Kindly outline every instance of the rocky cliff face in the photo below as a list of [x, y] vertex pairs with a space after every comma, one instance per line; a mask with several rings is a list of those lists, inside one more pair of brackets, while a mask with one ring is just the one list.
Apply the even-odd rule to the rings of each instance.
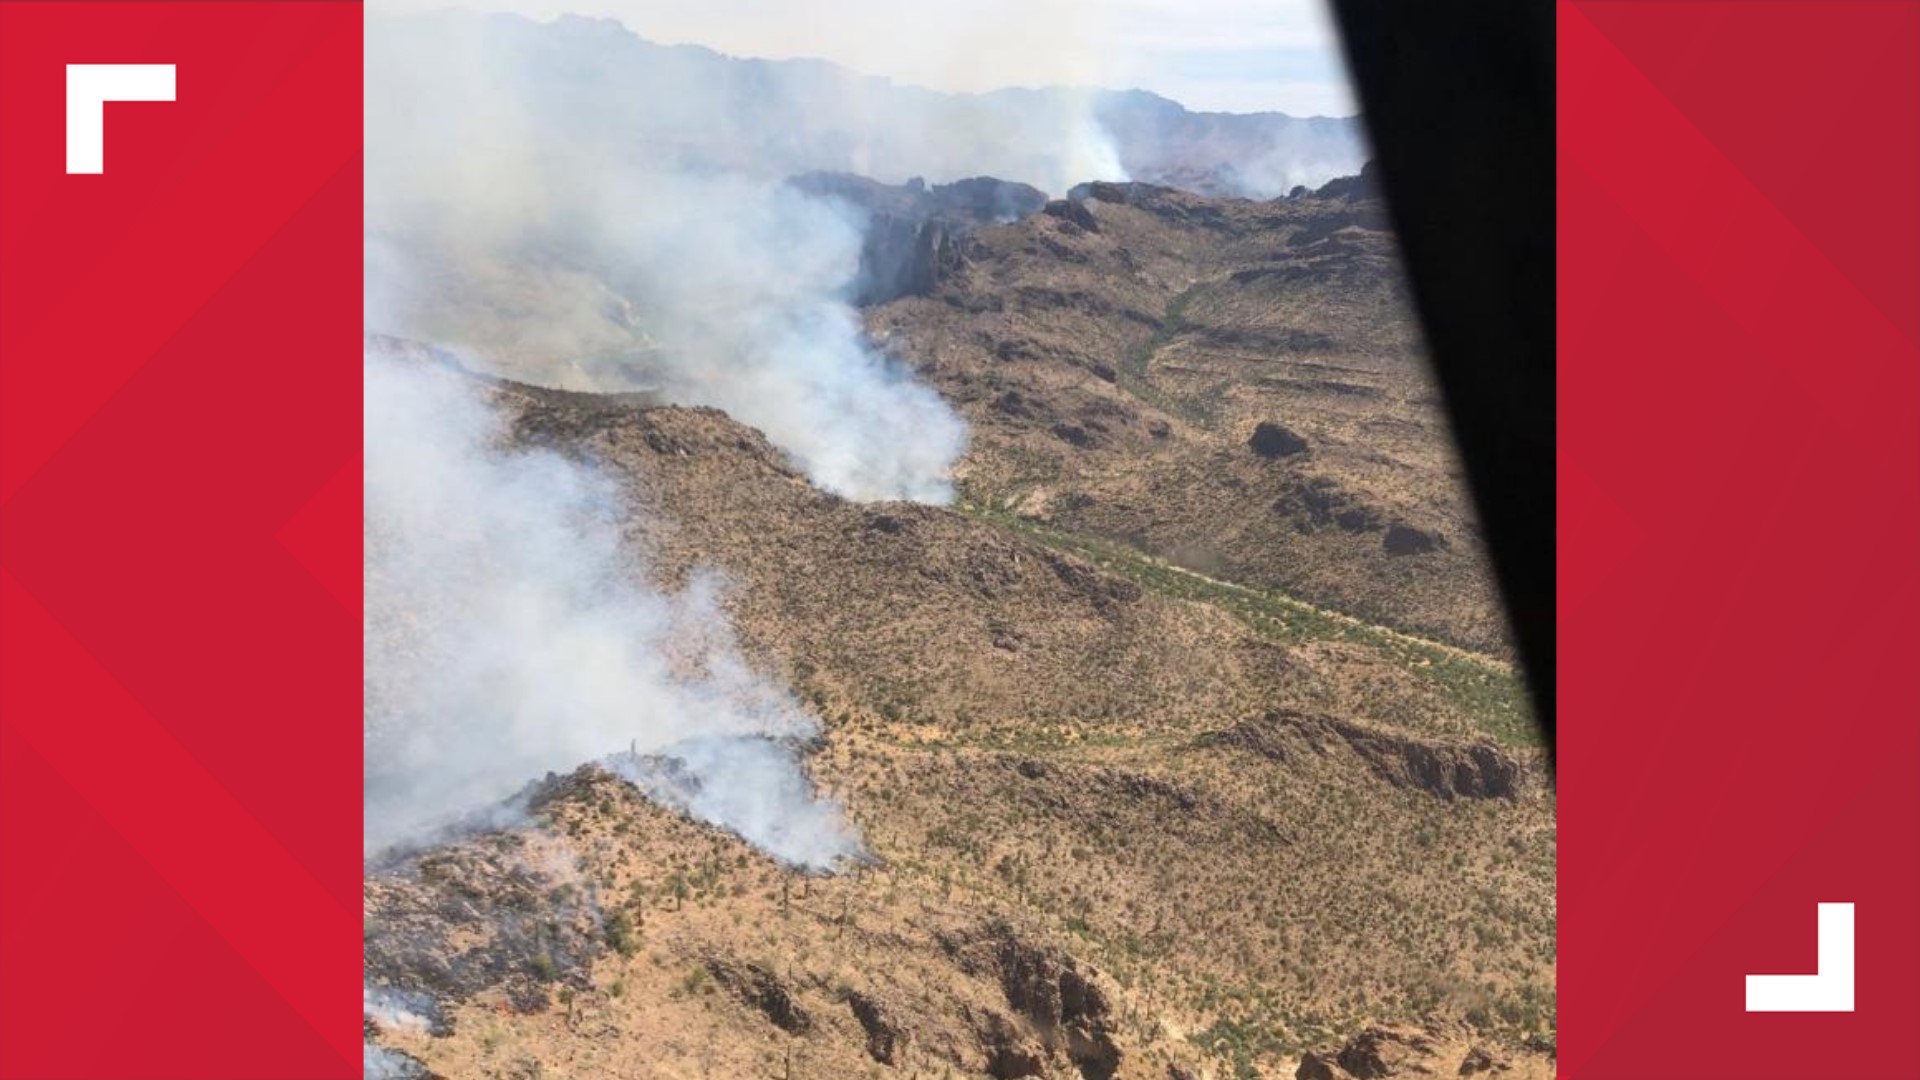
[[882, 303], [903, 297], [928, 295], [962, 264], [965, 236], [979, 227], [1016, 221], [1039, 211], [1047, 201], [1043, 193], [1028, 185], [981, 177], [930, 186], [918, 178], [893, 186], [850, 174], [812, 172], [789, 179], [789, 185], [816, 196], [834, 199], [846, 205], [862, 222], [864, 235], [859, 272], [850, 300], [861, 305]]

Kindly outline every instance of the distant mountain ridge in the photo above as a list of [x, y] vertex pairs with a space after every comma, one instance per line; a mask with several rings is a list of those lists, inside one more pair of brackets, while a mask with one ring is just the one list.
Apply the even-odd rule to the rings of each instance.
[[[1133, 179], [1204, 193], [1268, 197], [1356, 172], [1367, 154], [1358, 118], [1299, 118], [1276, 112], [1238, 114], [1195, 112], [1152, 92], [1059, 87], [1003, 89], [981, 94], [946, 93], [861, 75], [826, 61], [737, 59], [700, 46], [656, 44], [610, 20], [568, 16], [542, 24], [517, 15], [440, 12], [367, 23], [368, 109], [432, 98], [435, 93], [474, 93], [461, 77], [476, 56], [524, 74], [509, 87], [490, 87], [503, 107], [490, 113], [534, 125], [565, 127], [573, 115], [602, 113], [610, 101], [626, 116], [631, 145], [607, 148], [610, 154], [639, 153], [673, 166], [781, 176], [815, 170], [855, 173], [896, 184], [918, 175], [937, 183], [985, 174], [1035, 185], [1057, 196], [1082, 181]], [[477, 133], [413, 130], [409, 136], [434, 142]]]

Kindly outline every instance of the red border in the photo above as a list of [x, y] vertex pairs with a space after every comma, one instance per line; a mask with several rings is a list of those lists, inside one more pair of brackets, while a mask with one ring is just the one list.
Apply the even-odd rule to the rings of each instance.
[[[1574, 1078], [1913, 1078], [1920, 1070], [1920, 427], [1920, 4], [1897, 2], [1560, 3], [1559, 61], [1561, 1073]], [[1857, 904], [1856, 1013], [1746, 1014], [1744, 975], [1813, 972], [1817, 902]]]
[[[1571, 1077], [1920, 1077], [1920, 676], [1920, 308], [1920, 8], [1891, 2], [1561, 4], [1562, 1070]], [[0, 3], [0, 663], [0, 1076], [345, 1076], [356, 1070], [358, 745], [343, 718], [358, 709], [358, 384], [347, 361], [358, 335], [360, 11], [351, 3]], [[113, 113], [107, 175], [73, 179], [60, 171], [60, 65], [82, 61], [180, 64], [181, 100]], [[1749, 1015], [1740, 1010], [1742, 974], [1806, 969], [1814, 902], [1859, 904], [1859, 1013], [1816, 1016]]]
[[[359, 1075], [359, 428], [361, 8], [353, 2], [0, 3], [0, 681], [0, 1076], [346, 1077]], [[174, 63], [177, 101], [108, 105], [105, 173], [64, 174], [64, 66], [69, 63]]]

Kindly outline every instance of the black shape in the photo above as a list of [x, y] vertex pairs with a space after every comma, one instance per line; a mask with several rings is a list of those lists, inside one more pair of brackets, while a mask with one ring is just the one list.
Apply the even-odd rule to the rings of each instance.
[[1387, 196], [1437, 375], [1453, 422], [1550, 759], [1555, 751], [1555, 229], [1554, 6], [1537, 0], [1483, 0], [1468, 4], [1406, 3], [1387, 0], [1331, 0], [1374, 146], [1378, 183]]
[[1281, 425], [1268, 421], [1262, 421], [1256, 425], [1248, 441], [1249, 447], [1259, 456], [1269, 459], [1282, 458], [1306, 452], [1309, 447], [1305, 439]]

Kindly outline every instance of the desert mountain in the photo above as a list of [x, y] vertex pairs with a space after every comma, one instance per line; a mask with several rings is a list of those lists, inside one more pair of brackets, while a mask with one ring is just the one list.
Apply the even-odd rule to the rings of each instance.
[[[491, 124], [525, 127], [559, 138], [586, 124], [611, 156], [643, 155], [649, 167], [733, 172], [772, 178], [813, 170], [853, 172], [897, 184], [917, 175], [939, 183], [985, 174], [1061, 192], [1080, 179], [1129, 177], [1208, 192], [1268, 196], [1356, 171], [1364, 154], [1358, 120], [1198, 112], [1151, 93], [1066, 88], [1008, 89], [982, 94], [948, 94], [859, 75], [824, 61], [738, 59], [696, 46], [667, 46], [649, 42], [612, 20], [565, 16], [546, 24], [513, 15], [449, 11], [367, 23], [367, 106], [383, 113], [370, 132], [390, 131], [428, 153], [456, 156], [480, 139], [514, 137], [518, 132], [452, 130], [438, 121], [444, 96], [481, 94]], [[469, 85], [463, 80], [475, 70], [515, 72], [512, 84]], [[405, 159], [378, 144], [369, 146], [369, 162]], [[369, 173], [370, 189], [388, 189], [390, 177]], [[620, 142], [598, 138], [605, 129], [623, 133]], [[390, 102], [407, 103], [396, 116]]]
[[[1244, 485], [1208, 487], [1175, 510], [1229, 520], [1228, 490], [1244, 492], [1242, 518], [1270, 512], [1261, 493], [1308, 467], [1407, 515], [1352, 462], [1391, 471], [1338, 441], [1362, 429], [1339, 393], [1233, 383], [1215, 399], [1157, 368], [1177, 348], [1228, 373], [1250, 353], [1297, 382], [1326, 377], [1280, 347], [1299, 299], [1265, 322], [1245, 314], [1294, 282], [1316, 300], [1343, 295], [1318, 274], [1367, 266], [1366, 206], [1220, 203], [1139, 187], [1094, 190], [1078, 204], [968, 234], [965, 260], [928, 295], [870, 309], [870, 321], [976, 423], [965, 508], [851, 502], [816, 489], [758, 432], [718, 412], [467, 376], [507, 418], [502, 450], [546, 449], [592, 465], [617, 486], [632, 571], [669, 588], [702, 571], [725, 575], [725, 607], [748, 661], [790, 688], [825, 728], [805, 751], [808, 772], [857, 822], [867, 855], [831, 875], [806, 874], [647, 798], [608, 770], [674, 770], [672, 760], [613, 760], [535, 783], [504, 812], [436, 842], [376, 856], [364, 889], [371, 1059], [396, 1075], [540, 1077], [1371, 1077], [1427, 1072], [1547, 1076], [1553, 1018], [1553, 804], [1537, 752], [1526, 745], [1512, 670], [1501, 660], [1172, 567], [1089, 518], [1058, 516], [1059, 465], [1020, 469], [1039, 449], [1068, 461], [1095, 501], [1125, 496], [1123, 450], [1139, 453], [1140, 481], [1193, 478], [1215, 461]], [[1383, 285], [1309, 327], [1339, 338], [1345, 362], [1412, 417], [1424, 402], [1397, 329], [1365, 330], [1366, 305], [1392, 297]], [[1270, 265], [1266, 293], [1227, 295], [1162, 335], [1168, 300], [1204, 281]], [[1270, 455], [1265, 438], [1182, 411], [1189, 399], [1282, 425], [1309, 448]], [[1206, 224], [1269, 217], [1287, 224], [1274, 248]], [[1083, 297], [1073, 275], [1130, 261], [1138, 271]], [[432, 351], [385, 340], [369, 346], [416, 364], [452, 364]], [[1205, 328], [1252, 325], [1263, 335], [1224, 348]], [[1367, 564], [1328, 555], [1330, 581], [1358, 580]], [[1318, 414], [1272, 413], [1283, 392], [1320, 405]], [[1125, 378], [1117, 364], [1138, 339], [1157, 343]], [[1463, 530], [1444, 549], [1394, 558], [1444, 558], [1470, 546]], [[1035, 403], [1027, 417], [995, 404], [1010, 392]], [[1314, 255], [1317, 242], [1359, 248], [1353, 256]], [[1001, 341], [1024, 341], [1035, 355], [1002, 357]], [[979, 299], [997, 279], [1000, 311]]]
[[1272, 201], [1212, 198], [1144, 184], [1092, 184], [1016, 223], [973, 230], [949, 261], [937, 287], [866, 311], [871, 336], [908, 362], [967, 416], [972, 446], [959, 471], [969, 503], [1021, 526], [1043, 528], [1144, 553], [1199, 575], [1289, 596], [1468, 649], [1505, 654], [1505, 633], [1449, 433], [1424, 357], [1383, 204], [1362, 176]]

